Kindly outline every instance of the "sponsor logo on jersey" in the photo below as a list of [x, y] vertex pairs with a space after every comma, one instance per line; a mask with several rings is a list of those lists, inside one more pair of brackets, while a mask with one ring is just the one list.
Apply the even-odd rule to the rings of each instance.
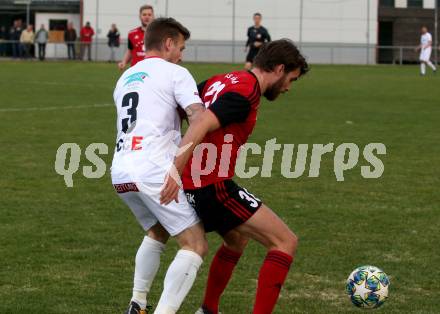
[[125, 78], [126, 81], [124, 85], [125, 86], [133, 82], [139, 82], [143, 83], [145, 78], [150, 76], [145, 72], [137, 72], [133, 74], [132, 74]]

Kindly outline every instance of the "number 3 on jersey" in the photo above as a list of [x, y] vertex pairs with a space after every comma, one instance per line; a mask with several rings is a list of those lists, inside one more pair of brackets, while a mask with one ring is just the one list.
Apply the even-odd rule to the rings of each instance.
[[124, 118], [121, 120], [122, 124], [122, 129], [121, 127], [122, 132], [126, 133], [129, 127], [129, 121], [131, 126], [136, 120], [137, 118], [137, 108], [139, 101], [139, 94], [136, 92], [131, 92], [124, 95], [124, 96], [122, 100], [122, 107], [128, 107], [127, 112], [127, 116], [128, 114], [129, 118]]
[[219, 93], [224, 89], [225, 85], [226, 84], [223, 84], [219, 81], [215, 82], [207, 89], [207, 90], [205, 94], [205, 99], [209, 99], [211, 96], [211, 99], [206, 101], [205, 102], [204, 104], [207, 109], [211, 104], [215, 102], [217, 98]]

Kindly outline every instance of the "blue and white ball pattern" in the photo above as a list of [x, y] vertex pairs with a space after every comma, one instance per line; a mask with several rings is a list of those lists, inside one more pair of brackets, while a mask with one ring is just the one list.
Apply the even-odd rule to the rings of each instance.
[[355, 269], [350, 275], [347, 280], [346, 287], [346, 291], [352, 303], [356, 306], [362, 308], [376, 308], [382, 305], [386, 300], [388, 296], [388, 292], [390, 283], [387, 275], [380, 269], [374, 266], [362, 266]]

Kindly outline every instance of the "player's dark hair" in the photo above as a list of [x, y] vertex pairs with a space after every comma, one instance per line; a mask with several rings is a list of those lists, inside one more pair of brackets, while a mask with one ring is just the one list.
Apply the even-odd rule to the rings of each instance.
[[272, 72], [277, 65], [284, 64], [284, 73], [288, 73], [297, 69], [300, 69], [300, 77], [309, 71], [309, 67], [304, 57], [303, 57], [298, 49], [290, 39], [280, 39], [264, 44], [260, 49], [254, 60], [254, 66], [267, 72]]
[[176, 42], [180, 34], [183, 35], [184, 39], [187, 40], [190, 38], [190, 31], [176, 20], [172, 18], [159, 18], [151, 22], [147, 28], [145, 35], [145, 46], [146, 50], [156, 49], [158, 50], [162, 49], [163, 43], [167, 38], [171, 38]]
[[255, 17], [256, 16], [262, 17], [261, 13], [257, 12], [256, 14], [255, 12], [253, 16]]
[[143, 13], [141, 12], [145, 10], [150, 10], [154, 12], [154, 10], [153, 6], [149, 5], [144, 5], [142, 6], [141, 6], [139, 10], [139, 14]]

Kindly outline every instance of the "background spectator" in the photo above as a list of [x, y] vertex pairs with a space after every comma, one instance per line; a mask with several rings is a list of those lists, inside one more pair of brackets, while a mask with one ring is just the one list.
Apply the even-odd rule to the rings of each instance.
[[48, 33], [46, 29], [45, 28], [44, 24], [41, 24], [40, 28], [36, 34], [35, 37], [36, 42], [38, 45], [38, 56], [41, 61], [43, 61], [45, 58], [46, 42], [47, 44], [48, 38]]
[[17, 58], [21, 57], [20, 41], [20, 37], [22, 32], [22, 21], [20, 19], [13, 21], [13, 25], [10, 30], [10, 34], [9, 39], [14, 42], [11, 43], [12, 49], [12, 54], [13, 58]]
[[8, 33], [5, 26], [1, 26], [0, 29], [0, 56], [6, 56], [7, 50], [7, 43], [4, 42], [7, 40], [8, 40]]
[[35, 36], [33, 29], [33, 25], [29, 24], [25, 30], [21, 32], [20, 41], [20, 42], [22, 49], [22, 56], [26, 59], [30, 58], [31, 56], [30, 51], [31, 53], [31, 46], [33, 45]]
[[93, 29], [90, 25], [90, 22], [87, 22], [85, 26], [81, 29], [80, 33], [81, 49], [81, 55], [80, 57], [82, 61], [83, 59], [85, 54], [85, 50], [87, 50], [88, 57], [88, 61], [91, 61], [91, 47], [92, 39], [95, 33]]
[[112, 24], [110, 29], [107, 35], [108, 39], [108, 45], [110, 48], [110, 57], [109, 62], [115, 62], [115, 51], [118, 46], [119, 48], [120, 42], [120, 34], [116, 26], [116, 24]]
[[69, 22], [65, 31], [64, 35], [64, 39], [67, 44], [68, 56], [68, 60], [72, 60], [76, 59], [75, 46], [75, 42], [77, 38], [77, 34], [72, 22]]

